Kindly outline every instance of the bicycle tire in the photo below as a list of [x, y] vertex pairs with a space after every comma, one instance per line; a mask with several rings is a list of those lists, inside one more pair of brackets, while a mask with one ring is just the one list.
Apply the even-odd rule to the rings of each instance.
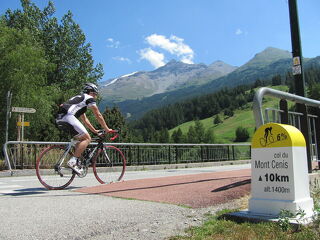
[[59, 172], [63, 174], [62, 177], [55, 168], [55, 166], [58, 160], [63, 154], [65, 151], [65, 147], [57, 145], [53, 145], [43, 150], [39, 156], [36, 163], [36, 174], [40, 182], [43, 186], [49, 190], [61, 190], [65, 188], [70, 185], [73, 180], [75, 176], [75, 172], [67, 166], [67, 162], [73, 155], [69, 152], [66, 158], [63, 163], [62, 167]]
[[125, 172], [126, 164], [126, 160], [123, 153], [122, 154], [121, 150], [113, 146], [105, 146], [104, 149], [109, 157], [109, 161], [108, 159], [105, 154], [104, 155], [103, 149], [98, 149], [97, 153], [94, 157], [92, 162], [92, 166], [94, 174], [97, 180], [102, 184], [110, 183], [114, 182], [119, 181], [122, 179]]

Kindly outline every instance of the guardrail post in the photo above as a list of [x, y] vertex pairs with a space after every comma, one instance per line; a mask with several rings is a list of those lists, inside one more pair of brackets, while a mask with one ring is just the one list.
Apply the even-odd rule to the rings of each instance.
[[287, 124], [289, 123], [288, 114], [288, 105], [286, 100], [285, 99], [281, 99], [279, 103], [280, 107], [280, 111], [281, 110], [284, 112], [280, 112], [281, 119], [281, 123], [283, 124]]
[[317, 155], [318, 167], [320, 170], [320, 144], [318, 138], [319, 140], [320, 134], [320, 109], [318, 108], [314, 108], [316, 109], [316, 113], [317, 117], [315, 121], [316, 121], [315, 127], [316, 139], [316, 144], [315, 142], [317, 149]]
[[232, 145], [232, 148], [233, 160], [235, 160], [235, 156], [234, 145]]
[[139, 167], [140, 163], [140, 149], [138, 145], [138, 149], [137, 147], [138, 151], [137, 164]]
[[34, 161], [35, 159], [34, 163], [34, 167], [36, 167], [37, 155], [37, 146], [35, 145], [33, 146], [34, 154]]
[[205, 161], [204, 160], [204, 157], [203, 148], [201, 145], [200, 148], [201, 162]]
[[24, 148], [24, 144], [20, 144], [20, 148], [21, 154], [20, 156], [21, 160], [21, 168], [23, 171], [24, 167], [24, 156], [25, 158], [24, 154], [25, 156], [24, 152], [25, 152]]
[[130, 165], [131, 165], [132, 158], [132, 154], [131, 147], [130, 145], [128, 148], [127, 160], [127, 164]]
[[302, 113], [303, 115], [301, 118], [301, 131], [305, 138], [307, 151], [307, 156], [308, 172], [311, 173], [312, 171], [311, 153], [310, 142], [309, 134], [308, 121], [308, 117], [307, 108], [305, 104], [304, 104], [296, 103], [297, 111]]
[[176, 152], [175, 157], [175, 161], [177, 165], [178, 163], [178, 148], [179, 147], [175, 146], [175, 154]]

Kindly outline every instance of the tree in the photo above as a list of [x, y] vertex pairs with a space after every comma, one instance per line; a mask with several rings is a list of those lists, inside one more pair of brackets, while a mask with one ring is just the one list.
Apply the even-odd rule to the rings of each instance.
[[213, 122], [214, 124], [218, 124], [222, 123], [222, 120], [221, 120], [219, 115], [216, 115]]
[[22, 10], [7, 11], [1, 20], [9, 27], [21, 30], [28, 29], [33, 37], [44, 49], [46, 58], [54, 67], [53, 71], [50, 71], [47, 76], [48, 80], [47, 85], [57, 85], [62, 91], [62, 102], [79, 91], [85, 82], [97, 82], [103, 75], [102, 65], [93, 66], [92, 50], [90, 44], [86, 42], [86, 38], [79, 25], [74, 22], [70, 11], [62, 17], [61, 24], [59, 24], [57, 18], [53, 17], [55, 10], [53, 2], [49, 1], [48, 5], [42, 11], [33, 3], [29, 0], [21, 0]]
[[281, 75], [277, 75], [273, 77], [272, 80], [272, 86], [282, 85], [281, 84]]
[[229, 108], [227, 108], [226, 110], [225, 108], [224, 114], [225, 116], [232, 117], [234, 114], [233, 110]]
[[[103, 73], [101, 64], [93, 65], [92, 50], [90, 44], [86, 42], [86, 38], [79, 25], [73, 21], [71, 11], [63, 16], [60, 25], [57, 18], [53, 17], [55, 10], [53, 3], [49, 1], [48, 5], [42, 10], [29, 0], [21, 0], [22, 10], [7, 10], [5, 14], [0, 17], [0, 77], [2, 85], [0, 92], [2, 97], [0, 101], [5, 107], [5, 97], [9, 88], [13, 93], [12, 104], [15, 106], [32, 107], [37, 110], [36, 114], [27, 115], [31, 123], [29, 139], [40, 140], [58, 140], [62, 137], [54, 124], [54, 116], [58, 109], [58, 105], [75, 94], [79, 92], [85, 82], [96, 82], [102, 77]], [[3, 123], [5, 114], [1, 114], [0, 119], [0, 123]], [[10, 127], [14, 129], [13, 120]], [[5, 124], [1, 124], [0, 128], [4, 128]]]
[[308, 90], [308, 96], [309, 98], [319, 100], [320, 98], [320, 83], [315, 83], [311, 85], [310, 86]]
[[215, 135], [213, 131], [214, 130], [208, 129], [207, 129], [205, 133], [204, 139], [204, 143], [215, 143], [216, 139]]
[[119, 108], [114, 106], [114, 107], [110, 109], [108, 108], [107, 107], [103, 113], [103, 116], [108, 126], [113, 129], [120, 130], [120, 136], [119, 141], [120, 141], [124, 142], [128, 140], [129, 136], [128, 126], [127, 125], [124, 117], [121, 112]]
[[169, 138], [170, 140], [169, 133], [168, 129], [164, 129], [160, 131], [160, 133], [159, 137], [158, 142], [163, 143], [169, 143]]
[[254, 84], [254, 88], [261, 87], [262, 85], [262, 81], [259, 79], [257, 79]]
[[190, 143], [197, 143], [197, 136], [194, 126], [190, 126], [187, 134], [187, 142]]
[[172, 134], [172, 137], [171, 137], [174, 143], [183, 143], [184, 141], [184, 137], [181, 129], [179, 127], [178, 130], [174, 130]]
[[196, 120], [195, 123], [195, 128], [194, 126], [195, 134], [195, 143], [202, 143], [204, 142], [205, 130], [202, 122], [199, 121], [201, 120]]
[[287, 72], [286, 76], [285, 77], [285, 86], [286, 84], [289, 88], [289, 93], [295, 93], [294, 78], [292, 72]]
[[[45, 56], [43, 47], [33, 38], [28, 29], [19, 30], [7, 27], [1, 20], [0, 23], [0, 76], [1, 84], [0, 93], [2, 106], [6, 106], [6, 97], [9, 90], [13, 93], [12, 102], [12, 106], [36, 108], [37, 113], [25, 115], [26, 120], [31, 122], [30, 126], [26, 131], [25, 139], [40, 140], [56, 139], [58, 133], [53, 124], [53, 117], [52, 112], [55, 107], [54, 101], [59, 91], [53, 86], [47, 86], [47, 75], [52, 69], [52, 65], [47, 60]], [[15, 113], [11, 117], [10, 132], [10, 137], [15, 139], [15, 125], [17, 114]], [[1, 122], [4, 122], [5, 114], [0, 115]], [[1, 124], [0, 127], [3, 133], [5, 124]], [[1, 136], [1, 142], [3, 142], [2, 135]]]
[[236, 133], [236, 137], [235, 142], [246, 142], [249, 138], [249, 133], [247, 129], [241, 126], [239, 126], [238, 128], [237, 126]]
[[241, 93], [237, 95], [235, 99], [235, 104], [236, 102], [239, 107], [240, 107], [247, 103], [247, 102], [243, 94]]

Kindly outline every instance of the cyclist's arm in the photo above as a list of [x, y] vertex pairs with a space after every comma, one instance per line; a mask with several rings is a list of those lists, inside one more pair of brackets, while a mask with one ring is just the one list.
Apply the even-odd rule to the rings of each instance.
[[81, 115], [80, 118], [81, 120], [85, 125], [87, 127], [94, 133], [97, 134], [98, 132], [99, 131], [95, 129], [87, 117], [85, 113]]
[[107, 132], [111, 131], [112, 129], [109, 128], [106, 123], [104, 119], [97, 106], [95, 105], [93, 105], [89, 107], [93, 112], [97, 120], [103, 129]]

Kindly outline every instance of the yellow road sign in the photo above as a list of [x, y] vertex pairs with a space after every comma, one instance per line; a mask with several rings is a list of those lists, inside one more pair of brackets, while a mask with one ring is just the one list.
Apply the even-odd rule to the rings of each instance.
[[17, 126], [30, 126], [30, 122], [17, 122]]

